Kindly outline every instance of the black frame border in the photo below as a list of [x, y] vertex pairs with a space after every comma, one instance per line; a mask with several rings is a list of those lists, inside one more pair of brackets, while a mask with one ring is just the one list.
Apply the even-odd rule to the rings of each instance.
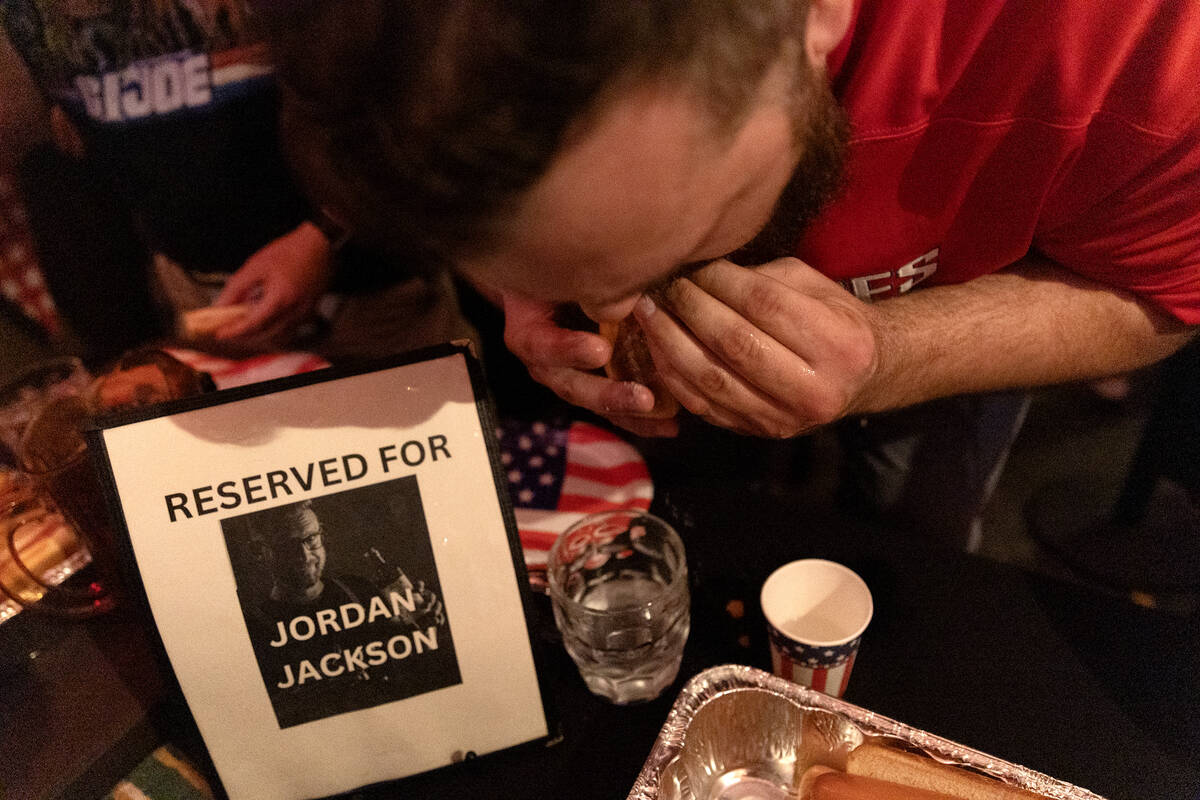
[[[501, 465], [499, 442], [494, 435], [499, 421], [481, 363], [467, 343], [452, 342], [424, 348], [400, 355], [343, 366], [336, 366], [207, 393], [142, 408], [97, 417], [85, 432], [88, 448], [103, 489], [116, 534], [117, 558], [127, 599], [135, 604], [152, 628], [150, 639], [160, 668], [166, 679], [168, 700], [186, 714], [187, 731], [181, 731], [188, 740], [189, 756], [197, 757], [203, 762], [197, 765], [209, 779], [218, 800], [228, 800], [218, 772], [192, 714], [160, 636], [144, 587], [104, 439], [105, 431], [148, 420], [238, 402], [261, 396], [457, 355], [464, 357], [491, 467], [493, 482], [501, 508], [525, 620], [526, 632], [534, 664], [547, 735], [479, 756], [485, 759], [493, 755], [552, 744], [561, 739], [561, 723], [548, 686], [545, 646], [534, 634], [535, 616], [532, 594], [511, 498]], [[402, 789], [408, 779], [457, 768], [462, 765], [455, 762], [426, 772], [356, 787], [328, 798], [347, 797], [366, 790], [386, 786]]]

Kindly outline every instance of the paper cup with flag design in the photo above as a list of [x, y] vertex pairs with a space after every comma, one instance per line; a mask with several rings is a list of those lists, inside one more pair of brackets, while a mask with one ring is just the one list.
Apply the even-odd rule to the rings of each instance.
[[785, 564], [773, 572], [764, 583], [760, 598], [767, 625], [772, 658], [772, 670], [776, 675], [839, 698], [845, 691], [863, 634], [873, 614], [872, 597], [866, 584], [856, 573], [841, 564], [821, 559], [804, 559]]

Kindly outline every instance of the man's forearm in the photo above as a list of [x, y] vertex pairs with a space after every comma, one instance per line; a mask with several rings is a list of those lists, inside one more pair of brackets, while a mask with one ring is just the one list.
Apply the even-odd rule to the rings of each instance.
[[857, 412], [883, 411], [947, 395], [1011, 388], [1038, 386], [1115, 374], [1147, 365], [1168, 356], [1184, 344], [1196, 331], [1144, 301], [1087, 280], [1046, 262], [1029, 260], [1001, 272], [958, 285], [931, 288], [877, 304], [872, 311], [879, 356], [878, 368], [852, 409]]

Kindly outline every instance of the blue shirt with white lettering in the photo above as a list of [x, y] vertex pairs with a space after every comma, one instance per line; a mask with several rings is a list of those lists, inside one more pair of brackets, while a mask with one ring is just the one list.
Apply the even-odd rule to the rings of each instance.
[[47, 0], [0, 0], [0, 23], [50, 102], [63, 108], [80, 130], [94, 174], [128, 209], [148, 246], [195, 272], [233, 272], [258, 248], [299, 224], [307, 214], [307, 205], [292, 179], [278, 139], [278, 95], [265, 45], [254, 34], [253, 17], [243, 0], [95, 0], [84, 5]]

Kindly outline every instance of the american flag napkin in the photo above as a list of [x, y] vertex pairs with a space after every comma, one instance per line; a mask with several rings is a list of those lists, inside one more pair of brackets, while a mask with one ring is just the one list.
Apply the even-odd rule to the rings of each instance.
[[512, 497], [517, 525], [531, 584], [535, 589], [544, 589], [547, 555], [556, 538], [571, 525], [589, 514], [620, 508], [648, 509], [653, 496], [653, 484], [644, 460], [634, 447], [610, 431], [588, 423], [567, 421], [535, 422], [508, 420], [501, 423], [496, 432], [500, 442], [502, 466]]
[[165, 349], [169, 354], [196, 370], [209, 373], [218, 389], [225, 389], [303, 373], [329, 367], [330, 363], [319, 356], [305, 352], [270, 353], [240, 359], [232, 359], [184, 348], [172, 347]]

